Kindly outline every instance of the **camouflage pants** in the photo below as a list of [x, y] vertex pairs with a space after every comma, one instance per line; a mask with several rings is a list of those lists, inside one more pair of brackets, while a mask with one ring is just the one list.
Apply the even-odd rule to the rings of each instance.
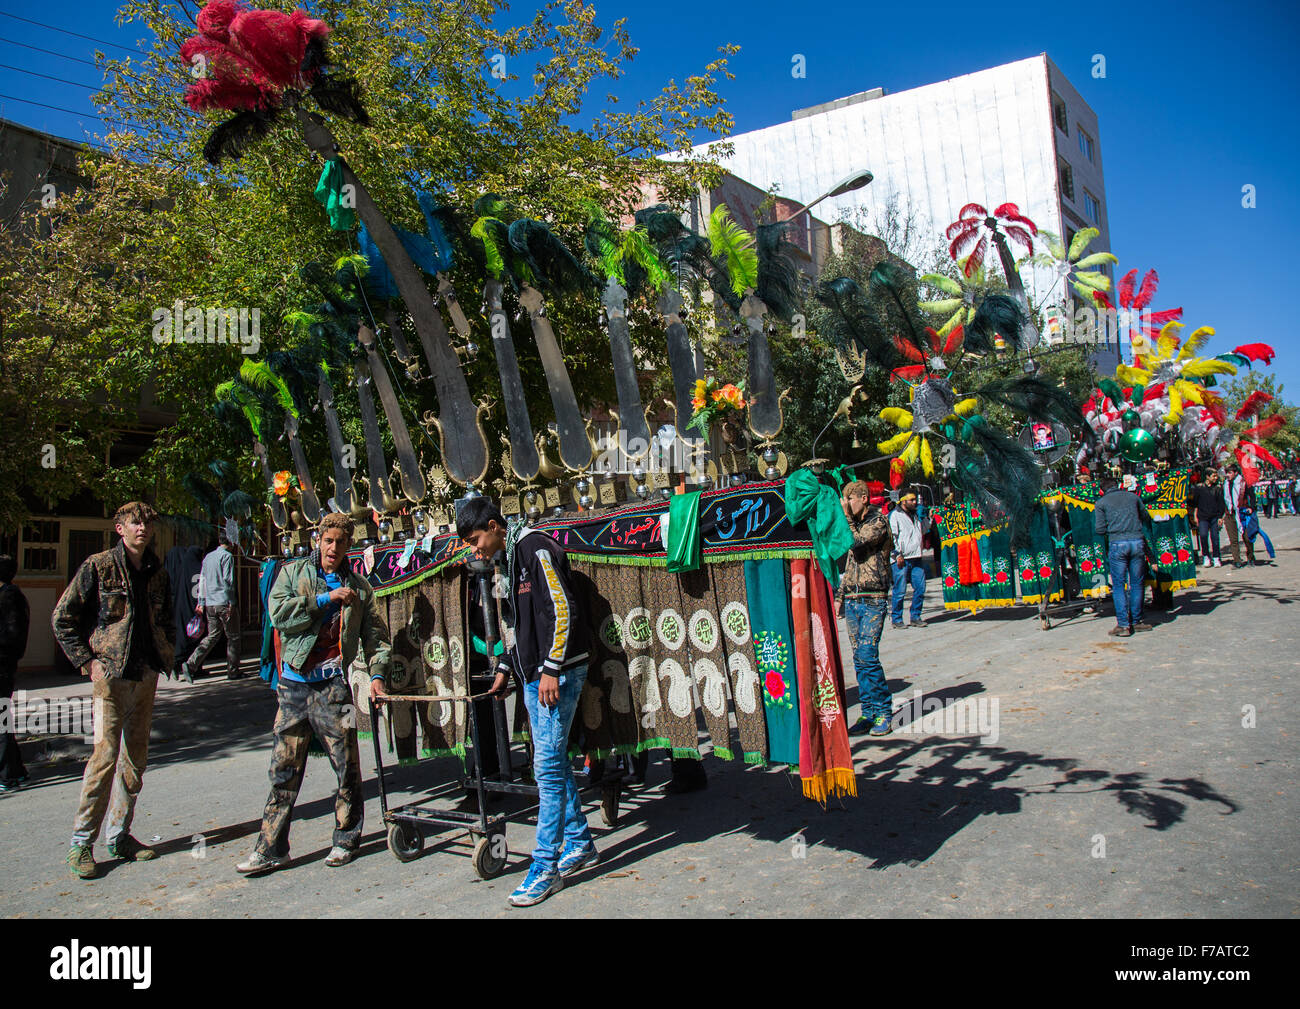
[[129, 833], [146, 763], [158, 673], [149, 669], [139, 681], [105, 677], [92, 684], [94, 731], [94, 747], [85, 769], [80, 799], [72, 836], [72, 844], [93, 844], [97, 837], [116, 784], [116, 798], [112, 807], [105, 839], [112, 845], [120, 835]]
[[352, 850], [358, 847], [362, 831], [364, 808], [355, 712], [351, 691], [344, 676], [336, 676], [326, 681], [308, 684], [280, 678], [277, 691], [279, 706], [273, 730], [274, 740], [270, 772], [271, 788], [255, 850], [263, 854], [288, 855], [290, 818], [303, 780], [312, 731], [325, 747], [338, 780], [333, 844]]

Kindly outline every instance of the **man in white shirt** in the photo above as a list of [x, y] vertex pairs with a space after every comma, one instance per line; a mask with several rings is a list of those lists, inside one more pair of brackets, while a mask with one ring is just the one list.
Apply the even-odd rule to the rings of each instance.
[[1231, 554], [1234, 568], [1242, 567], [1239, 544], [1240, 520], [1239, 508], [1245, 485], [1244, 479], [1236, 465], [1230, 464], [1225, 468], [1223, 480], [1223, 492], [1226, 511], [1223, 520], [1223, 525], [1229, 536]]
[[918, 495], [908, 491], [899, 499], [899, 506], [889, 514], [889, 523], [894, 545], [893, 563], [892, 626], [901, 630], [906, 626], [903, 621], [903, 606], [908, 582], [913, 586], [913, 597], [910, 609], [910, 625], [914, 627], [925, 626], [921, 616], [925, 592], [926, 572], [924, 556], [923, 538], [928, 520], [918, 516]]

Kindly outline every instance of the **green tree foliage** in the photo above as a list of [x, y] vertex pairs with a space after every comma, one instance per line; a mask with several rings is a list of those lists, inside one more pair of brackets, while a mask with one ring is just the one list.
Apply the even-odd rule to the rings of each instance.
[[[221, 114], [194, 114], [182, 100], [192, 76], [179, 57], [179, 44], [194, 33], [195, 4], [131, 0], [118, 17], [156, 39], [148, 57], [106, 62], [105, 115], [124, 124], [106, 137], [112, 153], [84, 159], [90, 189], [61, 197], [54, 237], [33, 244], [15, 228], [0, 232], [0, 311], [4, 455], [24, 469], [0, 489], [0, 521], [9, 526], [26, 512], [14, 484], [54, 501], [76, 488], [90, 487], [106, 500], [148, 495], [168, 509], [191, 510], [179, 479], [217, 456], [240, 460], [246, 488], [262, 496], [249, 464], [251, 440], [220, 425], [212, 414], [212, 389], [236, 373], [243, 358], [238, 348], [211, 344], [164, 345], [152, 339], [154, 313], [181, 300], [186, 306], [260, 309], [262, 353], [294, 347], [302, 338], [286, 317], [319, 302], [298, 274], [308, 262], [332, 263], [355, 249], [355, 236], [332, 232], [312, 194], [323, 164], [305, 146], [290, 115], [238, 160], [209, 167], [199, 152]], [[716, 90], [734, 45], [698, 72], [624, 108], [611, 91], [636, 53], [622, 20], [602, 28], [594, 6], [575, 0], [551, 0], [525, 25], [513, 25], [501, 0], [466, 0], [453, 4], [326, 0], [312, 10], [333, 27], [328, 46], [338, 69], [358, 79], [373, 125], [364, 127], [326, 116], [345, 155], [392, 223], [413, 231], [425, 230], [411, 187], [428, 188], [469, 223], [471, 202], [485, 191], [503, 194], [519, 215], [549, 221], [572, 249], [580, 249], [584, 201], [593, 201], [615, 220], [645, 202], [646, 188], [677, 202], [717, 176], [716, 166], [690, 153], [694, 143], [727, 134], [733, 124]], [[595, 289], [590, 297], [550, 306], [580, 402], [615, 399]], [[139, 463], [110, 470], [105, 458], [115, 430], [131, 425], [144, 388], [174, 421]], [[536, 428], [544, 429], [550, 406], [526, 320], [513, 329]], [[476, 309], [483, 271], [463, 254], [452, 277], [481, 347], [492, 345]], [[664, 361], [662, 329], [644, 304], [632, 310], [633, 336], [643, 336], [651, 366]], [[318, 482], [329, 472], [323, 426], [317, 412], [304, 418], [302, 435]], [[389, 358], [409, 407], [408, 424], [435, 405], [430, 382], [409, 382]], [[466, 368], [474, 395], [493, 396], [499, 384], [489, 351]], [[345, 378], [334, 379], [346, 435], [361, 446], [360, 428]], [[40, 472], [39, 445], [58, 445], [58, 468]], [[272, 468], [290, 468], [286, 445], [272, 445]], [[438, 461], [437, 449], [417, 434], [426, 466]], [[492, 445], [505, 426], [500, 409], [490, 418]]]
[[1252, 392], [1261, 391], [1270, 394], [1274, 399], [1258, 415], [1259, 423], [1276, 414], [1283, 416], [1286, 422], [1278, 432], [1260, 442], [1275, 455], [1282, 451], [1300, 451], [1300, 407], [1287, 401], [1284, 395], [1284, 387], [1273, 374], [1252, 370], [1234, 377], [1223, 393], [1230, 426], [1239, 433], [1252, 425], [1250, 418], [1240, 421], [1234, 420], [1235, 415]]

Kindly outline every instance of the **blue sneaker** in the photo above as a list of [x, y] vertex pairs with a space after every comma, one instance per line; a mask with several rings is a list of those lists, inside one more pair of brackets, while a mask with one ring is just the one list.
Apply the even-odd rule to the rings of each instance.
[[585, 868], [597, 865], [600, 860], [600, 855], [593, 843], [588, 845], [572, 848], [565, 852], [559, 860], [557, 866], [557, 871], [561, 877], [567, 877]]
[[563, 888], [563, 879], [557, 870], [542, 870], [534, 862], [525, 880], [508, 898], [510, 905], [517, 907], [523, 907], [536, 905]]
[[881, 713], [872, 717], [869, 733], [872, 736], [884, 736], [892, 733], [891, 721], [892, 715]]

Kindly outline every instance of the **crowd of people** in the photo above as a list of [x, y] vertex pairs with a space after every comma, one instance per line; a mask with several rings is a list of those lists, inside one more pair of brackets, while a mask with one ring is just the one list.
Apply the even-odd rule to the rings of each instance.
[[[228, 678], [241, 676], [235, 558], [238, 548], [226, 535], [204, 556], [169, 558], [170, 573], [151, 549], [157, 515], [147, 503], [124, 504], [114, 515], [117, 545], [84, 561], [59, 601], [51, 621], [58, 646], [91, 682], [96, 712], [94, 746], [85, 768], [67, 859], [71, 873], [88, 880], [99, 872], [92, 850], [104, 824], [109, 857], [129, 861], [151, 860], [157, 853], [130, 834], [146, 764], [157, 680], [167, 673], [191, 681], [224, 635]], [[352, 520], [332, 513], [320, 522], [318, 548], [282, 566], [270, 589], [265, 615], [273, 631], [277, 703], [270, 767], [271, 787], [254, 849], [236, 870], [251, 877], [283, 867], [289, 860], [289, 828], [313, 733], [323, 744], [337, 777], [333, 846], [324, 864], [336, 868], [353, 860], [362, 835], [364, 807], [352, 692], [345, 676], [360, 653], [370, 670], [370, 697], [382, 704], [390, 658], [390, 635], [369, 582], [351, 570]], [[510, 525], [490, 499], [475, 497], [459, 508], [457, 532], [485, 560], [502, 556], [507, 574], [510, 648], [495, 655], [493, 695], [522, 690], [530, 722], [539, 802], [536, 844], [529, 873], [508, 899], [515, 907], [536, 904], [563, 887], [565, 879], [601, 860], [581, 810], [567, 743], [589, 663], [587, 631], [563, 548], [546, 534]], [[878, 650], [887, 615], [893, 628], [922, 628], [931, 523], [914, 492], [903, 493], [891, 509], [880, 485], [857, 480], [843, 487], [840, 503], [853, 537], [836, 594], [837, 611], [847, 624], [861, 711], [849, 734], [889, 735], [895, 711]], [[1260, 536], [1271, 559], [1275, 548], [1258, 525], [1260, 507], [1286, 510], [1275, 495], [1263, 505], [1235, 465], [1195, 476], [1188, 506], [1204, 566], [1221, 566], [1220, 531], [1227, 530], [1234, 568], [1257, 563], [1253, 541]], [[1107, 541], [1116, 619], [1111, 635], [1126, 636], [1153, 628], [1143, 620], [1143, 524], [1150, 519], [1138, 495], [1106, 477], [1095, 511], [1095, 532]], [[14, 558], [0, 555], [0, 690], [9, 698], [28, 634], [28, 604], [16, 585]], [[13, 731], [4, 735], [0, 790], [15, 791], [27, 777]], [[703, 787], [703, 767], [676, 768], [677, 791]], [[198, 561], [192, 594], [172, 582]], [[188, 632], [178, 626], [178, 606], [195, 606]], [[178, 649], [194, 640], [198, 646], [181, 662]], [[907, 624], [902, 617], [909, 587], [913, 591]], [[644, 775], [644, 754], [633, 770]]]

